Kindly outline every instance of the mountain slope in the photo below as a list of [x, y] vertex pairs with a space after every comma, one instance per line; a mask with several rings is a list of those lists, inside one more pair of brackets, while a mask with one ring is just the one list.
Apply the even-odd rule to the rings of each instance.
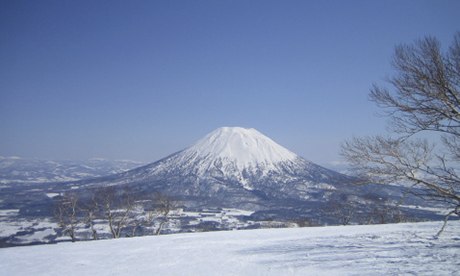
[[[190, 147], [151, 164], [118, 174], [101, 178], [69, 183], [51, 188], [63, 192], [70, 189], [74, 192], [81, 190], [84, 194], [89, 189], [112, 186], [128, 191], [139, 198], [149, 201], [158, 192], [178, 200], [183, 207], [192, 209], [213, 208], [236, 208], [254, 212], [249, 219], [257, 221], [272, 220], [291, 221], [306, 220], [314, 224], [344, 223], [352, 212], [353, 221], [360, 222], [375, 221], [378, 216], [391, 217], [380, 220], [391, 221], [400, 221], [404, 216], [414, 219], [442, 219], [436, 210], [425, 210], [414, 207], [427, 205], [424, 201], [414, 197], [405, 196], [404, 188], [395, 186], [371, 185], [356, 185], [355, 179], [322, 167], [291, 152], [256, 130], [237, 127], [224, 127], [215, 130]], [[409, 208], [398, 208], [402, 198]], [[429, 206], [437, 208], [439, 204]]]
[[176, 196], [191, 196], [207, 198], [221, 202], [225, 201], [230, 202], [234, 205], [244, 201], [255, 202], [262, 200], [284, 199], [288, 198], [302, 200], [318, 197], [318, 193], [324, 193], [337, 189], [337, 186], [350, 184], [352, 178], [327, 169], [308, 161], [284, 148], [254, 129], [246, 129], [238, 127], [224, 127], [215, 130], [190, 147], [156, 162], [133, 170], [112, 176], [95, 180], [80, 182], [79, 186], [129, 185], [132, 189], [144, 192], [158, 190]]

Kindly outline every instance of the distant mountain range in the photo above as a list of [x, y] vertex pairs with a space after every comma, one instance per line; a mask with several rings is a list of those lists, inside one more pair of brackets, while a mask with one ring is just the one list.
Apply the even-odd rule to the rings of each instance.
[[59, 160], [43, 160], [30, 158], [12, 157], [4, 157], [0, 156], [0, 184], [29, 183], [42, 183], [72, 181], [94, 178], [123, 172], [143, 165], [143, 163], [133, 161], [121, 160], [110, 160], [97, 158], [81, 161]]

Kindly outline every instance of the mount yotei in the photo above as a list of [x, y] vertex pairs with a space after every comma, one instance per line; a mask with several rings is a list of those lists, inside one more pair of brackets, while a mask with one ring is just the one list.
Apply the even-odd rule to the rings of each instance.
[[[110, 237], [107, 223], [114, 220], [112, 216], [124, 210], [123, 228], [117, 233], [122, 236], [157, 233], [165, 233], [305, 225], [385, 223], [412, 220], [440, 219], [444, 217], [431, 204], [425, 208], [426, 202], [412, 196], [404, 196], [405, 192], [401, 186], [386, 186], [374, 184], [357, 185], [355, 178], [321, 167], [291, 152], [256, 130], [237, 127], [223, 127], [213, 131], [190, 147], [148, 165], [107, 176], [69, 182], [37, 183], [21, 183], [0, 186], [0, 223], [6, 227], [6, 233], [0, 226], [0, 245], [37, 242], [52, 242], [67, 232], [56, 217], [56, 207], [69, 206], [73, 197], [81, 205], [78, 210], [80, 216], [77, 231], [82, 239], [91, 239], [91, 233], [98, 233], [99, 238]], [[85, 210], [91, 210], [91, 225], [85, 214]], [[160, 210], [161, 217], [150, 216], [154, 210]], [[148, 222], [147, 217], [156, 218]], [[129, 207], [123, 205], [129, 201]]]
[[[194, 145], [151, 164], [118, 174], [106, 177], [70, 183], [62, 186], [71, 188], [90, 189], [109, 186], [126, 189], [139, 196], [160, 193], [165, 194], [178, 200], [188, 208], [237, 208], [253, 211], [259, 219], [307, 219], [316, 223], [338, 223], [333, 210], [345, 206], [354, 206], [354, 212], [364, 220], [371, 208], [387, 204], [395, 204], [403, 195], [402, 187], [387, 187], [379, 185], [356, 185], [356, 179], [322, 167], [299, 156], [278, 144], [257, 130], [238, 127], [222, 127], [213, 131], [198, 141]], [[411, 204], [418, 204], [416, 199], [406, 199]]]
[[230, 205], [261, 202], [265, 205], [274, 200], [284, 199], [307, 200], [317, 197], [318, 192], [330, 191], [345, 187], [351, 183], [353, 179], [342, 174], [327, 169], [308, 161], [283, 147], [256, 130], [237, 127], [223, 127], [213, 131], [190, 147], [156, 162], [130, 171], [108, 177], [74, 183], [84, 187], [107, 186], [119, 186], [126, 185], [135, 190], [146, 192], [155, 190], [185, 199], [190, 197], [200, 198], [206, 202], [217, 202]]

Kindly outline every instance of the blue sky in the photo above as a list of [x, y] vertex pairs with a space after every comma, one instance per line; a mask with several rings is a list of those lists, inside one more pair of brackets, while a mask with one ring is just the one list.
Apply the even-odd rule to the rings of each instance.
[[337, 160], [340, 142], [353, 136], [385, 132], [385, 119], [375, 115], [379, 110], [367, 99], [371, 83], [384, 83], [384, 79], [392, 74], [390, 62], [395, 44], [411, 42], [426, 35], [436, 36], [445, 47], [449, 45], [455, 32], [460, 30], [459, 1], [187, 1], [16, 1], [2, 0], [0, 7], [0, 154], [51, 159], [83, 159], [95, 157], [154, 161], [188, 146], [215, 128], [223, 126], [254, 127], [289, 149], [315, 162], [323, 164]]

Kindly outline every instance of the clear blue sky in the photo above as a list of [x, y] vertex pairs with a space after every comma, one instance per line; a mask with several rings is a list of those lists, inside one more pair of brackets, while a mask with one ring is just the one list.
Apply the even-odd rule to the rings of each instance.
[[460, 1], [254, 1], [34, 1], [0, 0], [0, 155], [58, 159], [83, 159], [95, 157], [154, 161], [188, 146], [217, 127], [226, 126], [254, 127], [280, 144], [312, 161], [324, 164], [338, 159], [339, 144], [354, 135], [376, 134], [385, 131], [385, 119], [376, 116], [377, 108], [366, 98], [372, 82], [380, 83], [392, 73], [389, 65], [395, 44], [411, 42], [426, 35], [436, 36], [445, 47], [449, 45], [455, 32], [460, 30]]

